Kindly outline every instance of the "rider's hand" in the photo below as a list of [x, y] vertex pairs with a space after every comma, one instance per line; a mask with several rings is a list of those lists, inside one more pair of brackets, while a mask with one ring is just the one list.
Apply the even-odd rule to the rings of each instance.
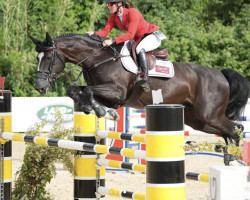
[[106, 47], [112, 45], [114, 43], [112, 39], [106, 39], [108, 40], [104, 40], [102, 44], [105, 48]]
[[95, 34], [95, 31], [90, 31], [85, 33], [89, 34], [91, 36]]

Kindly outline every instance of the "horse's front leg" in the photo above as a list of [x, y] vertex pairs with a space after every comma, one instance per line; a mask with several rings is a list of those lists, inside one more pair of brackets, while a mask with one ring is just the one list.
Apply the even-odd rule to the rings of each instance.
[[104, 117], [106, 114], [106, 112], [105, 108], [100, 105], [94, 98], [94, 94], [92, 88], [92, 86], [88, 86], [84, 88], [83, 98], [88, 100], [88, 101], [95, 112], [95, 113], [97, 116], [98, 117]]
[[73, 99], [75, 103], [77, 103], [80, 108], [85, 114], [89, 114], [92, 110], [92, 106], [91, 106], [89, 101], [87, 100], [89, 99], [84, 99], [83, 92], [84, 94], [84, 90], [86, 86], [69, 86], [67, 89], [67, 93], [69, 97]]
[[[105, 115], [106, 111], [105, 110], [101, 105], [103, 105], [107, 106], [106, 103], [109, 102], [108, 104], [111, 105], [121, 105], [125, 103], [126, 97], [127, 92], [126, 94], [127, 89], [126, 87], [122, 87], [117, 84], [113, 83], [105, 83], [107, 84], [103, 84], [92, 86], [87, 86], [84, 90], [84, 94], [85, 98], [88, 98], [90, 102], [92, 107], [96, 113], [97, 116], [101, 116]], [[116, 119], [116, 112], [112, 112], [115, 110], [111, 110], [107, 112]], [[95, 100], [98, 99], [99, 103]]]
[[81, 110], [86, 114], [88, 114], [93, 110], [92, 106], [93, 104], [95, 109], [94, 109], [97, 114], [98, 117], [100, 117], [104, 116], [109, 119], [116, 121], [120, 118], [118, 112], [117, 114], [116, 110], [108, 108], [105, 107], [105, 113], [103, 110], [104, 108], [99, 108], [98, 104], [91, 93], [87, 90], [84, 89], [88, 86], [69, 86], [67, 90], [67, 93], [69, 97], [73, 99], [75, 103], [77, 103]]

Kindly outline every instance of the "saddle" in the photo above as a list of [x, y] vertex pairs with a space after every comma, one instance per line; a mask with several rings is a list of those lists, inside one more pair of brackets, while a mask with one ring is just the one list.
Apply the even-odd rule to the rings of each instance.
[[[110, 57], [104, 60], [94, 64], [93, 66], [88, 69], [88, 71], [90, 71], [107, 62], [113, 61], [117, 59], [118, 58], [120, 58], [122, 63], [123, 67], [130, 72], [136, 74], [140, 73], [140, 70], [137, 59], [136, 48], [138, 44], [134, 41], [130, 40], [123, 43], [117, 44], [116, 43], [115, 47], [110, 46], [112, 49], [114, 53], [113, 57]], [[174, 70], [173, 63], [167, 59], [168, 57], [167, 53], [168, 49], [166, 48], [167, 49], [158, 50], [154, 50], [146, 53], [149, 62], [148, 65], [148, 76], [157, 77], [172, 78], [174, 75]], [[98, 41], [101, 42], [100, 38], [98, 38]], [[91, 37], [93, 40], [92, 36]]]
[[[167, 51], [169, 50], [166, 48], [164, 49], [158, 50], [154, 50], [146, 53], [149, 61], [149, 70], [150, 70], [154, 67], [156, 62], [156, 58], [163, 59], [163, 60], [167, 60], [168, 56]], [[137, 45], [139, 44], [132, 40], [130, 40], [127, 45], [129, 51], [131, 56], [137, 65], [138, 65], [136, 50]]]

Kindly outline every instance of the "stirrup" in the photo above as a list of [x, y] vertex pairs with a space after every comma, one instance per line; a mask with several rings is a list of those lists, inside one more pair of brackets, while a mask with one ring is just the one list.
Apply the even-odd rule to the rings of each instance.
[[136, 81], [136, 84], [141, 86], [142, 85], [148, 82], [148, 81], [142, 78], [138, 78]]

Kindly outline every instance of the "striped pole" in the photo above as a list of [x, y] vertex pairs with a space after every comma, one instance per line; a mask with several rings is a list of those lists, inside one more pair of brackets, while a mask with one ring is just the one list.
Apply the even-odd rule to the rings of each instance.
[[[221, 136], [213, 134], [211, 134], [199, 131], [193, 130], [191, 131], [184, 131], [185, 136], [199, 136], [214, 137], [221, 137]], [[145, 134], [146, 130], [144, 129], [136, 129], [138, 130], [133, 130], [129, 132], [132, 134]], [[250, 138], [250, 132], [243, 132], [243, 138]]]
[[208, 174], [204, 174], [191, 172], [186, 172], [186, 178], [188, 179], [195, 180], [203, 182], [209, 182], [209, 176]]
[[[97, 186], [105, 186], [105, 167], [100, 167], [99, 170], [96, 167], [96, 162], [100, 155], [95, 152], [82, 152], [80, 157], [74, 157], [74, 165], [76, 170], [76, 174], [74, 178], [74, 200], [92, 199], [96, 199], [96, 190]], [[102, 119], [98, 122], [95, 115], [85, 115], [79, 108], [76, 103], [74, 106], [74, 127], [80, 128], [78, 133], [74, 135], [74, 141], [81, 142], [85, 142], [92, 143], [88, 146], [93, 145], [100, 144], [104, 144], [104, 140], [97, 141], [95, 135], [96, 137], [96, 132], [97, 128], [104, 129], [105, 127], [105, 119]], [[101, 195], [99, 199], [103, 199], [105, 197]]]
[[250, 132], [243, 132], [243, 138], [250, 138]]
[[138, 109], [131, 111], [134, 113], [145, 113], [145, 110], [143, 109], [140, 110]]
[[145, 118], [146, 117], [145, 113], [131, 113], [129, 117], [130, 118]]
[[146, 130], [144, 129], [139, 129], [130, 131], [128, 131], [132, 134], [145, 134], [146, 132]]
[[[0, 199], [9, 200], [11, 200], [12, 179], [12, 143], [11, 141], [7, 141], [0, 138], [0, 154], [1, 152], [0, 159], [1, 157], [0, 164], [0, 182], [1, 184]], [[12, 124], [11, 107], [11, 103], [12, 93], [13, 92], [4, 90], [3, 93], [3, 98], [1, 98], [0, 105], [0, 118], [2, 118], [1, 122], [2, 121], [0, 129], [0, 133], [4, 131], [8, 131], [11, 132], [12, 130]]]
[[[145, 118], [146, 117], [145, 113], [133, 113], [128, 117], [131, 118]], [[240, 121], [250, 121], [250, 116], [240, 116], [239, 122]]]
[[1, 137], [6, 140], [11, 140], [21, 142], [28, 142], [40, 145], [57, 147], [62, 148], [68, 149], [75, 150], [90, 152], [93, 154], [89, 154], [91, 155], [95, 155], [93, 153], [117, 155], [124, 156], [132, 158], [145, 159], [146, 155], [146, 152], [141, 150], [137, 150], [128, 148], [120, 148], [106, 145], [89, 143], [59, 139], [48, 138], [44, 137], [35, 136], [16, 133], [3, 132], [0, 136]]
[[238, 121], [250, 121], [250, 116], [240, 116], [240, 120]]
[[190, 131], [186, 131], [184, 132], [185, 136], [201, 136], [212, 137], [216, 137], [214, 136], [219, 137], [221, 136], [217, 135], [216, 135], [203, 132], [201, 131], [194, 130]]
[[177, 200], [185, 200], [185, 181], [184, 160], [185, 156], [184, 147], [184, 113], [182, 105], [168, 105], [160, 104], [158, 105], [152, 105], [146, 106], [146, 159], [147, 163], [146, 176], [146, 199], [149, 200]]
[[135, 129], [145, 129], [145, 125], [139, 125], [137, 126], [137, 125], [132, 127]]
[[147, 199], [145, 197], [146, 195], [142, 193], [139, 193], [127, 191], [126, 191], [112, 188], [100, 187], [97, 189], [98, 193], [105, 195], [113, 196], [116, 197], [120, 197], [132, 199], [137, 200], [143, 200]]
[[97, 131], [97, 135], [102, 138], [107, 138], [119, 140], [123, 140], [132, 141], [136, 142], [145, 143], [145, 135], [139, 134], [123, 133], [111, 131], [107, 131], [99, 130], [101, 131]]
[[97, 161], [98, 165], [103, 166], [110, 167], [114, 168], [121, 169], [131, 170], [139, 172], [146, 173], [146, 165], [137, 164], [133, 163], [123, 162], [114, 160], [102, 159], [98, 159]]

